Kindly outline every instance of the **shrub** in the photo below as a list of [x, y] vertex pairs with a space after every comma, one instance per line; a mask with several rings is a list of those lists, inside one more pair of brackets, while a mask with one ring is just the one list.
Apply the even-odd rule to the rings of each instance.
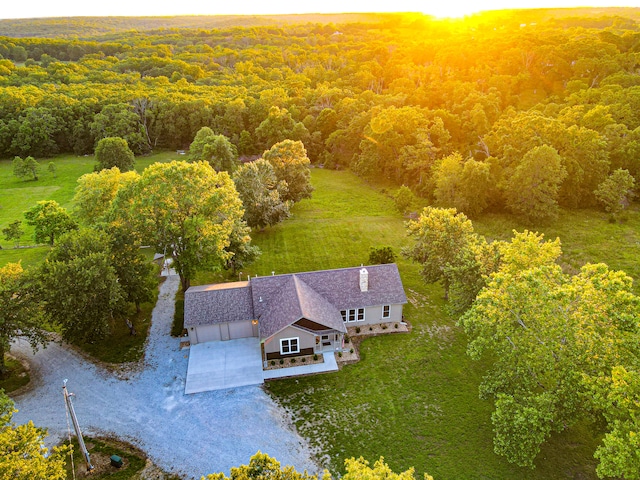
[[350, 350], [351, 355], [352, 354], [354, 353], [354, 349], [352, 347]]
[[394, 328], [398, 329], [396, 328], [398, 328], [398, 324], [396, 323], [395, 322]]
[[275, 361], [273, 360], [270, 362], [271, 366], [275, 366]]
[[383, 330], [385, 330], [389, 327], [385, 324], [383, 324], [382, 327]]
[[370, 325], [369, 330], [370, 331], [374, 330], [373, 329]]
[[360, 333], [361, 329], [359, 326], [357, 328], [356, 326], [356, 330], [355, 328], [356, 333]]
[[281, 366], [284, 362], [284, 360], [282, 359], [281, 360], [280, 358], [279, 363]]
[[292, 364], [296, 363], [296, 359], [295, 358], [291, 358], [290, 361], [291, 365]]
[[314, 361], [317, 361], [318, 360], [318, 356], [319, 355], [315, 354], [313, 356]]
[[350, 339], [348, 335], [349, 334], [345, 334], [344, 339], [345, 343], [349, 343]]
[[341, 359], [342, 355], [342, 352], [338, 352], [338, 355]]
[[306, 357], [303, 357], [301, 360], [301, 362], [304, 362], [302, 363], [306, 362]]

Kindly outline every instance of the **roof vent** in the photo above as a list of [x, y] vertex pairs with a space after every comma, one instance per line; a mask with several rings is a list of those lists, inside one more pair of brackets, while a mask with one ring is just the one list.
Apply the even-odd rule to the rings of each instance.
[[360, 277], [359, 281], [360, 287], [361, 292], [367, 292], [368, 290], [368, 272], [366, 268], [362, 268], [360, 271]]

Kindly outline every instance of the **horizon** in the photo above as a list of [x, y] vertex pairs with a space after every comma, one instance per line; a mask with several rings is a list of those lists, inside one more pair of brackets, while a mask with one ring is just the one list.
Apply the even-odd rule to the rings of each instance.
[[334, 0], [319, 2], [306, 2], [303, 6], [297, 5], [293, 8], [290, 2], [281, 1], [268, 3], [246, 0], [227, 5], [204, 5], [197, 0], [185, 0], [179, 4], [165, 0], [154, 2], [143, 0], [134, 3], [123, 0], [115, 0], [106, 4], [79, 4], [63, 1], [53, 4], [39, 0], [32, 4], [16, 3], [5, 6], [0, 13], [0, 20], [16, 20], [77, 17], [162, 17], [185, 16], [247, 16], [302, 15], [309, 14], [324, 15], [370, 13], [420, 13], [440, 18], [460, 18], [482, 12], [504, 10], [585, 8], [640, 8], [640, 0], [605, 0], [595, 1], [569, 0], [522, 0], [518, 1], [498, 0], [477, 1], [453, 0], [446, 2], [404, 0], [394, 1], [393, 8], [376, 6], [372, 7], [371, 2], [356, 0], [341, 2]]

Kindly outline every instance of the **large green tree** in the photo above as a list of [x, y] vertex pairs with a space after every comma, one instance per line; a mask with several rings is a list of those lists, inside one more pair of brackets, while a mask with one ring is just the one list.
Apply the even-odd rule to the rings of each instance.
[[242, 166], [234, 173], [233, 178], [236, 188], [245, 208], [244, 217], [249, 227], [261, 229], [278, 223], [289, 216], [289, 210], [292, 202], [282, 200], [287, 194], [288, 186], [284, 180], [277, 180], [273, 166], [266, 160], [260, 159]]
[[237, 148], [223, 135], [216, 135], [210, 127], [202, 127], [197, 133], [189, 149], [189, 157], [191, 161], [206, 161], [217, 171], [225, 171], [232, 173], [237, 167]]
[[139, 176], [135, 171], [121, 173], [118, 167], [114, 167], [83, 175], [77, 181], [74, 198], [75, 210], [74, 212], [80, 220], [88, 224], [93, 224], [101, 221], [111, 208], [111, 203], [115, 197], [119, 189], [130, 182], [136, 182]]
[[225, 250], [229, 245], [231, 235], [235, 225], [243, 216], [242, 204], [232, 180], [226, 172], [217, 173], [207, 162], [190, 163], [174, 161], [169, 163], [156, 163], [145, 169], [137, 182], [133, 182], [119, 190], [113, 205], [114, 215], [121, 218], [125, 224], [131, 223], [130, 228], [139, 233], [143, 240], [154, 246], [157, 250], [173, 257], [175, 269], [180, 276], [183, 289], [187, 289], [196, 272], [203, 269], [218, 269], [228, 259], [229, 253]]
[[305, 198], [310, 198], [313, 190], [310, 180], [310, 161], [306, 153], [303, 143], [299, 141], [285, 140], [274, 145], [268, 150], [263, 153], [262, 158], [270, 163], [273, 167], [278, 181], [285, 181], [287, 185], [287, 191], [283, 198], [284, 201], [298, 202]]
[[505, 194], [507, 205], [514, 213], [519, 214], [531, 221], [544, 223], [556, 218], [558, 213], [558, 197], [561, 183], [567, 175], [566, 170], [562, 164], [562, 160], [557, 151], [548, 145], [541, 145], [533, 148], [525, 154], [513, 173], [506, 182]]
[[635, 195], [634, 189], [635, 185], [635, 180], [627, 170], [622, 169], [618, 169], [608, 176], [606, 180], [599, 185], [597, 190], [594, 192], [597, 199], [604, 208], [606, 212], [610, 214], [614, 218], [627, 208]]
[[412, 220], [407, 223], [408, 234], [415, 239], [415, 243], [403, 250], [403, 255], [421, 265], [421, 274], [425, 281], [429, 283], [441, 281], [443, 285], [446, 299], [448, 297], [451, 278], [448, 274], [448, 269], [460, 263], [462, 254], [476, 239], [471, 221], [462, 213], [458, 213], [455, 209], [446, 209], [426, 207], [417, 220]]
[[54, 448], [51, 452], [43, 445], [47, 434], [46, 430], [35, 426], [31, 421], [22, 425], [15, 425], [12, 421], [13, 414], [17, 411], [11, 399], [0, 389], [0, 478], [16, 480], [33, 480], [37, 479], [56, 480], [63, 480], [67, 478], [65, 467], [65, 456], [67, 449], [64, 447]]
[[110, 251], [110, 240], [107, 234], [94, 229], [82, 229], [63, 236], [51, 251], [38, 272], [40, 296], [44, 303], [44, 308], [49, 319], [61, 328], [63, 339], [74, 342], [91, 341], [102, 337], [110, 331], [113, 321], [124, 311], [126, 295], [119, 281]]
[[53, 245], [57, 237], [64, 233], [77, 228], [77, 224], [71, 217], [66, 210], [53, 200], [38, 201], [35, 206], [24, 212], [24, 215], [28, 225], [34, 226], [34, 238], [36, 243], [42, 243], [46, 242]]
[[119, 137], [106, 137], [98, 141], [95, 151], [95, 156], [97, 163], [96, 170], [110, 169], [116, 167], [122, 172], [127, 172], [134, 169], [135, 157], [126, 140]]
[[[614, 433], [617, 422], [629, 420], [629, 411], [620, 413], [604, 407], [602, 399], [608, 396], [607, 381], [618, 366], [636, 370], [640, 365], [640, 299], [632, 293], [632, 280], [622, 272], [610, 271], [606, 265], [585, 265], [575, 277], [564, 274], [556, 262], [561, 252], [559, 242], [543, 242], [542, 236], [525, 232], [514, 237], [513, 241], [502, 248], [500, 269], [493, 274], [471, 308], [459, 321], [469, 337], [468, 354], [474, 359], [485, 358], [491, 363], [480, 387], [481, 398], [494, 398], [495, 409], [491, 417], [495, 432], [494, 445], [495, 451], [518, 465], [532, 466], [542, 444], [555, 431], [560, 431], [573, 425], [580, 419], [594, 420], [604, 413]], [[622, 453], [609, 451], [605, 448], [599, 450], [602, 456]]]
[[11, 341], [18, 336], [26, 337], [33, 348], [46, 343], [47, 337], [43, 326], [41, 306], [33, 284], [32, 276], [23, 270], [20, 264], [9, 263], [0, 268], [0, 378], [4, 377], [7, 371], [3, 355], [9, 350]]

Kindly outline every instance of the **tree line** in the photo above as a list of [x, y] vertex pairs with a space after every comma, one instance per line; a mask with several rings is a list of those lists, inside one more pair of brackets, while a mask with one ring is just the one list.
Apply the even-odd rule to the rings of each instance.
[[[637, 185], [640, 131], [639, 32], [636, 19], [612, 16], [599, 18], [569, 18], [527, 11], [525, 25], [508, 15], [480, 15], [463, 22], [439, 22], [420, 15], [390, 16], [373, 23], [287, 25], [206, 30], [183, 30], [116, 33], [90, 40], [5, 38], [0, 43], [0, 125], [0, 156], [43, 157], [59, 152], [92, 153], [101, 138], [123, 137], [136, 155], [158, 148], [186, 149], [203, 126], [228, 139], [240, 156], [255, 156], [284, 140], [302, 141], [310, 161], [332, 168], [349, 168], [365, 178], [387, 178], [440, 206], [457, 208], [472, 216], [487, 210], [508, 210], [535, 224], [553, 219], [556, 209], [597, 206], [596, 190], [616, 171], [625, 169]], [[532, 183], [530, 173], [545, 165], [539, 179]]]

